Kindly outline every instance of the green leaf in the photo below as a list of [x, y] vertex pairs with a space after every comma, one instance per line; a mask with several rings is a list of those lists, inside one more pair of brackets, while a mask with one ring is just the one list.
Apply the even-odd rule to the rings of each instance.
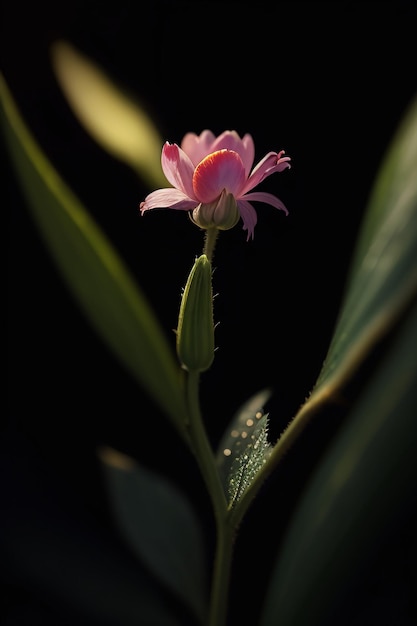
[[[393, 511], [400, 511], [415, 495], [417, 467], [415, 461], [417, 386], [417, 306], [417, 99], [401, 125], [379, 173], [370, 201], [354, 257], [347, 292], [327, 358], [312, 394], [281, 438], [285, 446], [285, 438], [291, 441], [306, 421], [339, 394], [344, 393], [344, 405], [350, 401], [353, 407], [344, 419], [339, 432], [312, 478], [300, 503], [275, 565], [260, 626], [320, 625], [355, 569], [359, 570], [383, 531], [381, 520], [389, 519]], [[349, 398], [348, 382], [356, 382], [357, 398]], [[274, 448], [270, 461], [280, 448], [280, 440]]]
[[235, 414], [219, 444], [216, 456], [217, 464], [229, 506], [233, 507], [240, 499], [243, 494], [250, 486], [270, 455], [272, 447], [267, 438], [268, 432], [268, 414], [264, 414], [263, 407], [271, 395], [270, 390], [262, 390], [249, 399]]
[[203, 623], [207, 613], [207, 595], [206, 591], [204, 543], [200, 525], [188, 501], [180, 491], [166, 480], [147, 469], [139, 466], [130, 458], [107, 447], [100, 454], [104, 467], [111, 500], [115, 515], [124, 536], [134, 552], [153, 574], [181, 599]]
[[[236, 456], [232, 465], [228, 481], [229, 506], [235, 506], [242, 496], [251, 485], [270, 455], [272, 447], [268, 439], [268, 414], [261, 416], [257, 413], [256, 418], [255, 426], [249, 437], [249, 441], [240, 439], [236, 444], [237, 449]], [[240, 436], [248, 431], [244, 430]]]
[[0, 76], [0, 93], [3, 128], [12, 159], [30, 210], [51, 253], [64, 278], [93, 326], [114, 353], [171, 419], [183, 435], [186, 410], [183, 396], [180, 370], [151, 309], [124, 264], [79, 200], [67, 186], [42, 152], [22, 120], [4, 79]]
[[351, 373], [364, 358], [375, 343], [386, 335], [416, 292], [417, 286], [417, 164], [417, 98], [413, 103], [397, 134], [378, 175], [368, 206], [352, 262], [346, 295], [326, 360], [316, 385], [316, 391]]
[[373, 554], [383, 549], [384, 531], [386, 525], [399, 520], [415, 502], [417, 478], [417, 465], [415, 461], [417, 434], [416, 408], [417, 404], [417, 306], [415, 305], [402, 326], [340, 433], [313, 476], [306, 493], [300, 502], [271, 574], [260, 626], [320, 626], [343, 599], [343, 589], [369, 561]]

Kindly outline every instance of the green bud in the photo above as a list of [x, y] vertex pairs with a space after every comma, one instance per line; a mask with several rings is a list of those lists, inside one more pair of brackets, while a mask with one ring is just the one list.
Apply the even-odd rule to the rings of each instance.
[[196, 260], [188, 278], [183, 294], [180, 308], [177, 333], [177, 353], [183, 368], [189, 371], [200, 372], [207, 370], [212, 364], [214, 357], [214, 333], [213, 310], [212, 277], [211, 263], [204, 253]]
[[215, 227], [220, 230], [228, 230], [232, 228], [238, 223], [240, 216], [236, 200], [232, 194], [223, 190], [219, 198], [212, 202], [198, 205], [191, 213], [192, 220], [201, 228], [206, 229]]

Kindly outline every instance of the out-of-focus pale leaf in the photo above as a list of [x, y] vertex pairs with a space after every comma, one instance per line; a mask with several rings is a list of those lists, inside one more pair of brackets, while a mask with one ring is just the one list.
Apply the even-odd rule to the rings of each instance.
[[[336, 600], [343, 595], [343, 588], [354, 570], [360, 570], [362, 561], [374, 549], [387, 520], [396, 511], [398, 515], [416, 498], [417, 466], [415, 461], [417, 389], [417, 102], [415, 99], [399, 128], [378, 175], [370, 200], [354, 257], [347, 292], [327, 358], [315, 389], [282, 438], [292, 433], [322, 406], [343, 390], [345, 403], [352, 402], [351, 412], [346, 415], [340, 430], [311, 480], [296, 512], [276, 563], [267, 595], [261, 626], [321, 626]], [[360, 392], [356, 399], [350, 399], [347, 384], [353, 379]], [[366, 358], [377, 348], [378, 358], [368, 359], [366, 372], [363, 367]], [[271, 461], [281, 445], [278, 441], [271, 456]], [[360, 376], [354, 376], [361, 366]]]
[[111, 448], [103, 448], [100, 452], [114, 514], [124, 537], [141, 562], [145, 563], [154, 576], [170, 589], [194, 614], [200, 622], [204, 623], [207, 612], [207, 597], [204, 546], [204, 539], [199, 522], [190, 504], [181, 491], [162, 477], [139, 465], [131, 458]]
[[29, 208], [56, 263], [68, 285], [95, 329], [114, 353], [157, 403], [173, 420], [179, 431], [184, 435], [186, 410], [180, 369], [149, 305], [122, 261], [79, 200], [68, 187], [42, 152], [22, 120], [4, 79], [0, 75], [0, 95], [3, 129], [8, 147]]
[[104, 149], [133, 168], [138, 174], [151, 188], [165, 187], [169, 185], [161, 169], [161, 151], [163, 142], [152, 120], [143, 108], [114, 84], [101, 68], [66, 41], [56, 41], [51, 48], [52, 63], [59, 83], [71, 107], [83, 126]]

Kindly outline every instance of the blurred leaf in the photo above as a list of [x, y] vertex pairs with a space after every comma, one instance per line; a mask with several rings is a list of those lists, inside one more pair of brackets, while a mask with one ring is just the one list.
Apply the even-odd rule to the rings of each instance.
[[[354, 378], [359, 386], [359, 395], [302, 498], [276, 564], [267, 595], [261, 626], [306, 626], [319, 626], [354, 569], [360, 569], [361, 561], [374, 546], [384, 528], [380, 520], [389, 520], [393, 511], [398, 512], [416, 497], [417, 465], [415, 461], [417, 384], [417, 99], [401, 125], [380, 171], [369, 205], [354, 258], [346, 297], [327, 358], [315, 389], [286, 432], [293, 431], [323, 405], [343, 390], [345, 405], [348, 399], [347, 383]], [[356, 372], [367, 361], [367, 372], [362, 371], [362, 386]], [[278, 441], [271, 458], [279, 447]]]
[[380, 338], [386, 335], [417, 290], [417, 98], [412, 104], [383, 163], [372, 192], [353, 258], [345, 299], [327, 357], [316, 386], [316, 391], [332, 383], [334, 379], [346, 375], [362, 361], [365, 355]]
[[[88, 509], [73, 484], [64, 482], [55, 467], [49, 466], [30, 443], [20, 438], [2, 435], [0, 457], [0, 495], [2, 506], [0, 521], [0, 541], [2, 581], [22, 594], [22, 598], [34, 598], [37, 603], [49, 608], [63, 619], [56, 624], [74, 624], [95, 626], [136, 626], [143, 624], [150, 626], [182, 626], [196, 623], [149, 571], [146, 565], [135, 558], [123, 545], [106, 520], [101, 520]], [[75, 458], [72, 469], [74, 476], [81, 469]], [[2, 610], [5, 622], [12, 624], [13, 612], [8, 619]], [[3, 597], [3, 608], [9, 598]]]
[[69, 103], [78, 119], [97, 142], [101, 146], [115, 157], [125, 162], [135, 170], [151, 188], [165, 187], [169, 186], [162, 171], [161, 162], [162, 139], [150, 118], [141, 107], [119, 89], [96, 64], [65, 41], [57, 41], [50, 47], [53, 66], [60, 85]]
[[242, 405], [233, 417], [219, 444], [216, 457], [218, 467], [226, 496], [231, 506], [235, 505], [243, 493], [250, 485], [270, 454], [271, 446], [267, 439], [268, 416], [263, 413], [263, 405], [270, 399], [271, 391], [266, 389], [259, 392]]
[[178, 596], [194, 613], [203, 624], [207, 611], [207, 599], [205, 573], [204, 540], [199, 522], [186, 498], [177, 488], [166, 480], [145, 468], [139, 466], [129, 457], [109, 448], [104, 448], [100, 453], [110, 494], [111, 503], [121, 531], [134, 552], [153, 574]]
[[121, 361], [158, 404], [173, 420], [179, 430], [183, 435], [186, 410], [182, 393], [180, 369], [147, 302], [115, 251], [84, 208], [45, 157], [29, 132], [20, 116], [5, 82], [0, 75], [0, 95], [2, 107], [3, 127], [10, 153], [30, 209], [52, 255], [73, 293], [94, 327]]
[[368, 563], [373, 553], [383, 551], [384, 531], [387, 526], [405, 517], [410, 507], [415, 506], [417, 479], [416, 447], [417, 435], [416, 409], [417, 405], [417, 306], [414, 307], [363, 393], [342, 430], [312, 478], [294, 516], [271, 575], [260, 626], [321, 626], [343, 600], [343, 590]]

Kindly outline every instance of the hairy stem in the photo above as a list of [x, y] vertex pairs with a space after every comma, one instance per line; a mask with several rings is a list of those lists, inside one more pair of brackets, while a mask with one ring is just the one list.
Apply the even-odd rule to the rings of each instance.
[[211, 263], [213, 257], [215, 245], [216, 243], [219, 231], [216, 227], [210, 227], [205, 232], [205, 236], [203, 254], [205, 254]]

